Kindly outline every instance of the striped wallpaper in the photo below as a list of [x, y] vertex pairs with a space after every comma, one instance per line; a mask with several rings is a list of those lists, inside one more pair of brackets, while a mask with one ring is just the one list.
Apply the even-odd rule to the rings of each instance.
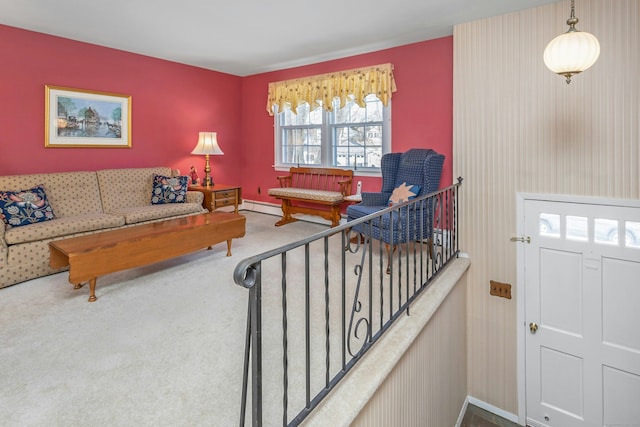
[[[468, 275], [467, 312], [468, 334], [468, 394], [511, 413], [517, 414], [516, 343], [516, 244], [509, 241], [516, 230], [516, 192], [551, 193], [639, 199], [640, 195], [640, 86], [638, 81], [640, 74], [640, 0], [576, 0], [577, 28], [594, 34], [601, 43], [601, 56], [592, 68], [574, 77], [570, 85], [545, 67], [542, 56], [546, 43], [566, 30], [570, 9], [569, 1], [459, 25], [454, 28], [454, 176], [464, 177], [462, 192], [461, 249], [470, 254], [472, 262]], [[491, 279], [513, 284], [514, 299], [508, 300], [488, 295]]]

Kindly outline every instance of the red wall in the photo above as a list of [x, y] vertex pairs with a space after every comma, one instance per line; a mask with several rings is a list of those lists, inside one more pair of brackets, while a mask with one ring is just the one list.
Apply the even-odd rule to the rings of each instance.
[[[268, 82], [284, 80], [383, 63], [393, 63], [397, 90], [392, 97], [392, 148], [394, 152], [401, 152], [413, 147], [431, 148], [446, 156], [443, 173], [442, 187], [452, 183], [453, 85], [453, 37], [446, 37], [361, 55], [295, 68], [245, 77], [242, 83], [242, 136], [244, 152], [243, 164], [251, 172], [243, 177], [243, 194], [246, 199], [275, 202], [266, 193], [266, 189], [277, 186], [275, 176], [284, 174], [274, 170], [274, 120], [266, 111]], [[380, 178], [355, 177], [363, 183], [363, 191], [380, 191]], [[259, 186], [262, 191], [261, 195], [256, 194]]]
[[[245, 78], [0, 25], [0, 57], [4, 58], [0, 73], [0, 175], [126, 167], [171, 166], [186, 173], [193, 163], [202, 177], [204, 158], [190, 154], [196, 143], [199, 131], [216, 131], [225, 156], [212, 156], [212, 172], [215, 182], [242, 185], [244, 199], [276, 202], [266, 194], [266, 189], [277, 185], [275, 177], [283, 173], [273, 170], [274, 150], [273, 118], [266, 111], [267, 86], [270, 82], [389, 62], [394, 64], [394, 73], [398, 89], [392, 99], [392, 150], [398, 152], [414, 147], [432, 148], [446, 156], [442, 186], [452, 183], [452, 118], [453, 38], [447, 37], [312, 65], [250, 76]], [[44, 148], [45, 87], [51, 85], [132, 95], [132, 148]], [[363, 183], [363, 191], [379, 191], [381, 179], [358, 177]]]
[[[202, 177], [205, 158], [189, 154], [196, 145], [199, 131], [218, 131], [218, 140], [225, 155], [212, 157], [213, 178], [223, 177], [230, 182], [239, 182], [242, 176], [235, 166], [242, 153], [240, 147], [241, 81], [239, 77], [70, 40], [0, 25], [0, 54], [3, 64], [0, 68], [0, 125], [0, 175], [63, 171], [92, 170], [104, 168], [166, 166], [178, 168], [184, 173], [188, 172], [190, 164], [194, 164]], [[132, 95], [132, 148], [44, 148], [45, 87], [52, 85]]]

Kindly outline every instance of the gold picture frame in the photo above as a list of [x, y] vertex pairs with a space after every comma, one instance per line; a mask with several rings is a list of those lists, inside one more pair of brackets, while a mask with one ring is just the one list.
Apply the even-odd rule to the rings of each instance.
[[119, 94], [45, 85], [45, 147], [108, 148], [131, 148], [131, 96]]

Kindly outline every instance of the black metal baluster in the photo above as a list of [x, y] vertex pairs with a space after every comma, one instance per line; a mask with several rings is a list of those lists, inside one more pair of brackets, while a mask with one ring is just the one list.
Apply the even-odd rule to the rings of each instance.
[[330, 314], [329, 301], [330, 303], [329, 294], [329, 278], [328, 237], [324, 237], [324, 261], [325, 283], [325, 335], [325, 349], [326, 353], [325, 358], [325, 387], [329, 388], [330, 376]]
[[311, 385], [310, 372], [311, 368], [310, 353], [311, 355], [310, 346], [310, 272], [309, 263], [310, 257], [309, 242], [305, 246], [305, 350], [306, 380], [305, 378], [306, 386], [306, 408], [309, 409], [311, 400], [311, 393], [310, 389]]
[[248, 294], [247, 303], [247, 316], [245, 340], [245, 346], [243, 370], [243, 378], [241, 402], [240, 420], [239, 427], [245, 427], [246, 410], [248, 382], [250, 359], [251, 343], [251, 313], [252, 301]]
[[[344, 370], [346, 365], [346, 351], [347, 353], [346, 344], [347, 337], [346, 320], [346, 250], [342, 250], [341, 283], [341, 319], [342, 323], [341, 334], [342, 345], [341, 356], [341, 369]], [[341, 235], [342, 237], [342, 243], [341, 247], [344, 248], [349, 244], [349, 234], [347, 230], [343, 230]]]
[[256, 277], [255, 285], [249, 291], [252, 311], [251, 316], [252, 340], [253, 344], [252, 359], [252, 372], [253, 376], [252, 383], [252, 419], [254, 427], [258, 427], [262, 426], [262, 364], [262, 318], [261, 295], [261, 263], [254, 264]]

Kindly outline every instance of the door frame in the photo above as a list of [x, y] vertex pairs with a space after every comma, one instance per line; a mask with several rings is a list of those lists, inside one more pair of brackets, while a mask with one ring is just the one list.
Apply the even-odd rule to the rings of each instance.
[[[517, 345], [517, 364], [518, 424], [526, 425], [526, 350], [525, 346], [526, 336], [526, 322], [525, 313], [526, 309], [525, 292], [525, 251], [527, 243], [517, 242], [516, 253], [516, 309], [517, 335], [516, 339]], [[517, 192], [516, 197], [516, 231], [515, 236], [523, 236], [525, 229], [525, 202], [529, 200], [539, 201], [617, 206], [640, 208], [640, 200], [632, 199], [622, 199], [587, 196]]]

